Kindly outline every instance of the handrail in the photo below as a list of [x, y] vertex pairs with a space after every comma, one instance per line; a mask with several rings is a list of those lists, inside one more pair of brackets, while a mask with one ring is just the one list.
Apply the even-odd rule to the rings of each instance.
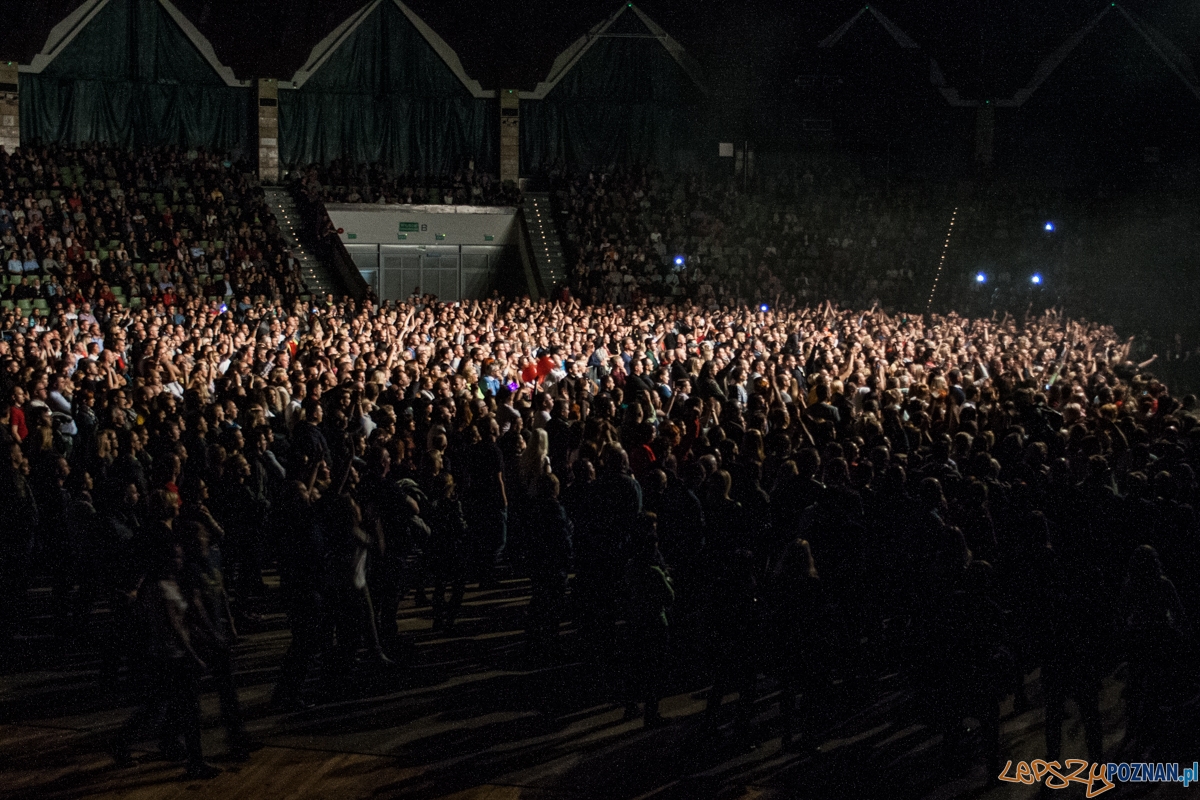
[[290, 190], [296, 202], [303, 221], [302, 229], [312, 235], [315, 254], [331, 271], [347, 294], [359, 302], [373, 292], [362, 276], [333, 225], [323, 202], [310, 198], [294, 184]]
[[535, 267], [531, 237], [522, 204], [517, 210], [517, 222], [519, 229], [517, 239], [519, 252], [525, 275], [527, 285], [531, 298], [538, 299], [548, 296], [549, 292], [542, 282], [541, 277], [541, 271]]

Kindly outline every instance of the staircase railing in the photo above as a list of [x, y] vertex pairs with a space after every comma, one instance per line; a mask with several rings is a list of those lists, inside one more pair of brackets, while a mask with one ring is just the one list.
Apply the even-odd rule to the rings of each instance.
[[517, 213], [518, 234], [517, 239], [520, 258], [522, 263], [528, 289], [530, 296], [535, 300], [548, 296], [549, 290], [543, 284], [541, 277], [541, 271], [536, 265], [531, 236], [523, 208], [518, 206]]
[[333, 225], [323, 202], [309, 198], [304, 192], [292, 187], [288, 189], [294, 199], [303, 222], [303, 229], [312, 239], [311, 244], [314, 254], [321, 262], [329, 267], [333, 277], [337, 280], [349, 296], [359, 301], [374, 293], [362, 276]]

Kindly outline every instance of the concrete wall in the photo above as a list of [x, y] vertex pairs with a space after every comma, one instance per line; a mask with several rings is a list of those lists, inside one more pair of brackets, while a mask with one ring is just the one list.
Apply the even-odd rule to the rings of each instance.
[[257, 120], [258, 132], [259, 178], [262, 183], [270, 185], [278, 184], [280, 178], [279, 159], [278, 88], [277, 81], [273, 79], [259, 79], [257, 83], [258, 95]]
[[513, 294], [513, 276], [519, 272], [519, 260], [514, 246], [477, 245], [356, 244], [348, 243], [347, 251], [367, 284], [380, 300], [405, 300], [417, 289], [420, 294], [432, 294], [445, 302], [486, 298], [495, 290]]
[[0, 62], [0, 145], [4, 146], [10, 154], [20, 143], [19, 93], [18, 86], [18, 67], [16, 62]]
[[440, 206], [353, 204], [327, 204], [326, 209], [335, 227], [342, 230], [341, 239], [347, 245], [360, 244], [491, 245], [514, 245], [518, 229], [516, 222], [516, 209], [508, 207]]
[[421, 293], [436, 294], [441, 301], [481, 299], [496, 289], [509, 294], [517, 288], [512, 277], [521, 271], [516, 239], [520, 232], [514, 207], [327, 204], [326, 210], [359, 271], [380, 300], [405, 300], [418, 286]]
[[499, 96], [500, 104], [500, 181], [515, 181], [519, 181], [520, 153], [519, 118], [520, 96], [517, 90], [500, 90]]

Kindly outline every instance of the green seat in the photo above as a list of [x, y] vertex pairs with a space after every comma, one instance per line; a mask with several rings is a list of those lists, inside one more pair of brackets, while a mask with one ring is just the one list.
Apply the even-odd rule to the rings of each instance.
[[39, 310], [44, 311], [49, 311], [49, 305], [47, 300], [41, 298], [33, 299], [33, 307]]
[[209, 241], [205, 240], [201, 240], [198, 244], [202, 249], [207, 250], [209, 246]]
[[225, 274], [213, 274], [212, 278], [214, 282], [222, 282], [225, 278]]
[[311, 294], [301, 294], [299, 297], [300, 300], [304, 302], [311, 302], [312, 298]]
[[136, 263], [132, 265], [133, 271], [137, 274], [145, 274], [146, 270], [146, 265], [143, 263]]
[[97, 254], [100, 260], [104, 260], [108, 258], [110, 252], [105, 248], [102, 247], [97, 250]]
[[124, 291], [123, 287], [119, 286], [111, 286], [110, 289], [114, 296], [119, 297], [117, 298], [124, 296]]
[[119, 249], [121, 245], [121, 240], [114, 239], [109, 241], [108, 245], [108, 249], [113, 250]]
[[0, 299], [0, 307], [7, 311], [11, 311], [15, 309], [15, 304], [12, 300], [4, 299]]
[[122, 295], [115, 295], [116, 303], [123, 308], [128, 307], [130, 303], [129, 299]]
[[56, 200], [62, 196], [62, 190], [55, 188], [57, 189], [51, 189], [49, 193], [49, 197]]
[[28, 299], [20, 299], [16, 301], [19, 309], [28, 310], [32, 308], [32, 301]]
[[130, 298], [129, 302], [132, 309], [136, 310], [142, 308], [143, 304], [143, 300], [139, 295], [134, 297]]
[[214, 244], [215, 248], [222, 251], [225, 247], [225, 241], [216, 241]]

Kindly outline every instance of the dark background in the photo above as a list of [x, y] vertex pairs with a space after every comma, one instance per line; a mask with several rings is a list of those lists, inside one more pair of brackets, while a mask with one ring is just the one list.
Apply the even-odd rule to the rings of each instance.
[[[941, 65], [949, 84], [969, 98], [1008, 96], [1027, 83], [1037, 64], [1108, 3], [1095, 0], [907, 0], [877, 6]], [[636, 5], [685, 46], [703, 67], [716, 93], [784, 93], [813, 57], [816, 44], [862, 7], [860, 2], [749, 0], [739, 2], [647, 0]], [[610, 0], [413, 0], [406, 4], [456, 50], [468, 74], [487, 88], [532, 89], [545, 75], [557, 54], [620, 6]], [[267, 0], [176, 0], [175, 4], [210, 39], [220, 59], [241, 78], [272, 77], [286, 80], [301, 66], [313, 46], [364, 3], [353, 0], [303, 0], [299, 2], [271, 2]], [[0, 57], [26, 63], [40, 50], [51, 27], [80, 5], [80, 0], [3, 0], [0, 4]], [[1200, 4], [1192, 0], [1125, 0], [1121, 6], [1162, 31], [1195, 61], [1200, 61]]]

